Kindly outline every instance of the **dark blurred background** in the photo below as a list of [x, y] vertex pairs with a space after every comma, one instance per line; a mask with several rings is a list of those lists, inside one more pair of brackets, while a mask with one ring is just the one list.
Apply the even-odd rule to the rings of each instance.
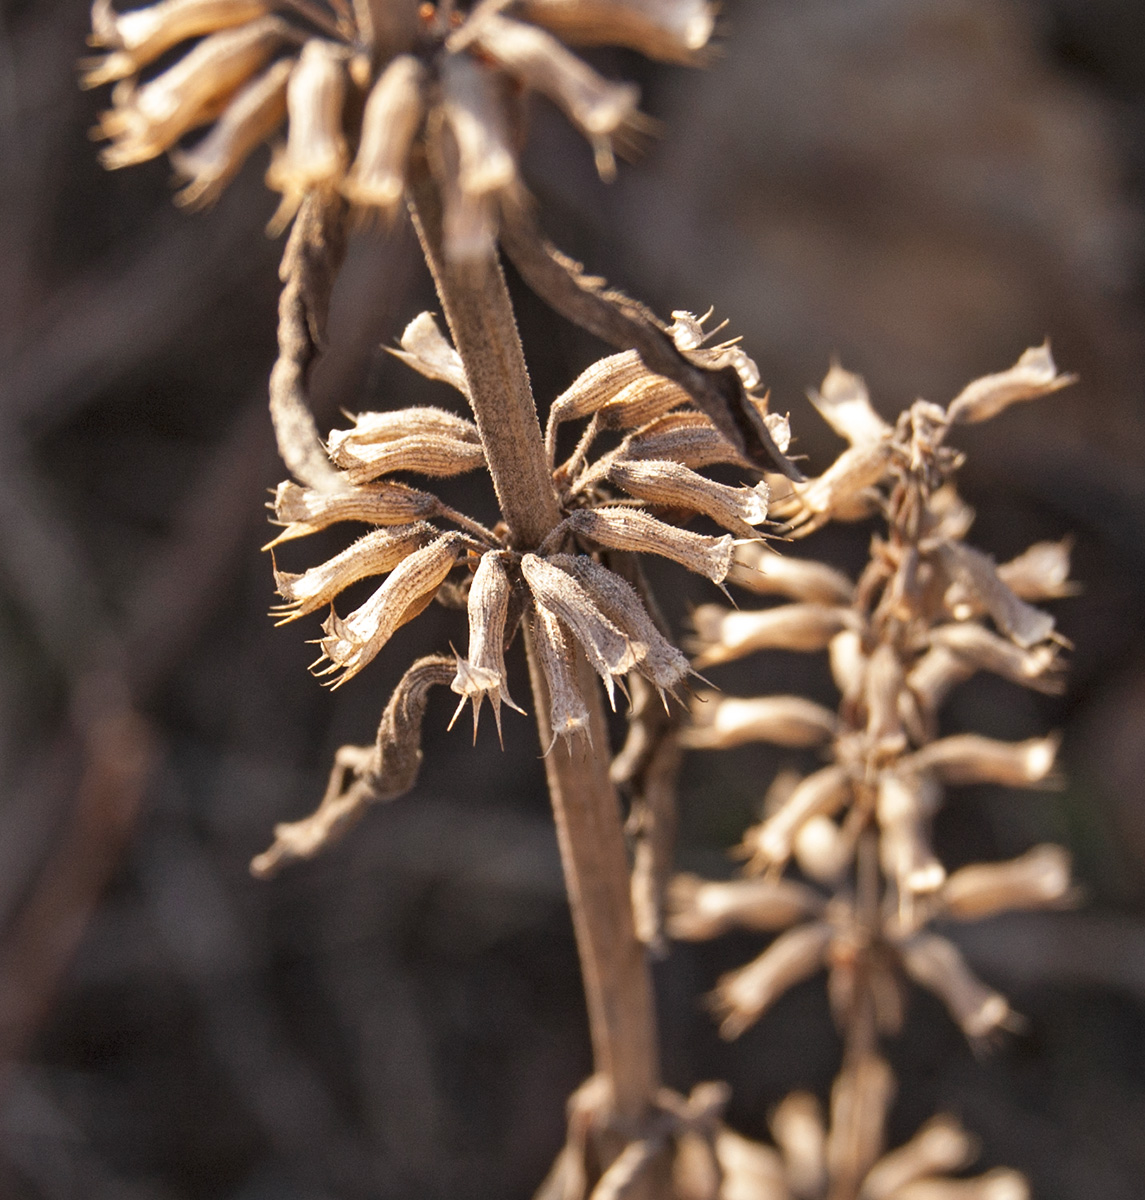
[[[106, 174], [86, 133], [104, 99], [74, 86], [89, 15], [78, 1], [4, 0], [0, 27], [0, 1190], [20, 1199], [528, 1198], [560, 1144], [565, 1098], [591, 1068], [576, 960], [532, 724], [509, 713], [503, 754], [491, 728], [446, 734], [450, 697], [430, 704], [424, 771], [415, 793], [377, 811], [325, 857], [259, 884], [246, 871], [276, 822], [310, 811], [338, 744], [369, 741], [390, 688], [412, 657], [464, 639], [463, 617], [433, 606], [360, 679], [330, 695], [306, 673], [318, 621], [275, 629], [264, 500], [281, 475], [265, 410], [281, 249], [261, 232], [274, 205], [254, 161], [213, 212], [189, 218], [172, 208], [166, 163]], [[1142, 242], [1145, 171], [1145, 18], [1138, 0], [727, 0], [723, 54], [708, 72], [659, 67], [622, 53], [596, 56], [602, 70], [639, 80], [664, 137], [609, 189], [595, 181], [588, 150], [553, 112], [537, 104], [525, 170], [556, 242], [660, 311], [715, 308], [743, 336], [815, 472], [840, 449], [802, 397], [835, 356], [865, 377], [885, 414], [922, 395], [939, 403], [1050, 334], [1060, 367], [1081, 373], [1077, 387], [960, 436], [978, 544], [1005, 559], [1035, 540], [1073, 534], [1081, 594], [1054, 607], [1075, 648], [1068, 693], [1047, 699], [986, 679], [955, 694], [948, 726], [1017, 738], [1060, 728], [1067, 786], [1051, 793], [958, 792], [938, 821], [937, 841], [948, 864], [1011, 856], [1044, 839], [1070, 846], [1088, 903], [1075, 913], [1013, 916], [959, 934], [968, 957], [1028, 1017], [1026, 1032], [977, 1060], [934, 1002], [917, 996], [893, 1059], [901, 1075], [891, 1134], [898, 1142], [940, 1107], [958, 1113], [983, 1141], [983, 1163], [1025, 1170], [1042, 1200], [1127, 1200], [1145, 1193], [1145, 439]], [[798, 989], [737, 1044], [721, 1044], [700, 1001], [719, 974], [760, 947], [747, 937], [676, 949], [657, 969], [667, 1081], [731, 1080], [733, 1124], [760, 1136], [769, 1109], [793, 1086], [826, 1091], [839, 1057], [819, 980]], [[319, 414], [452, 399], [381, 352], [433, 297], [409, 230], [355, 240], [335, 298], [330, 351], [314, 382]], [[774, 770], [794, 759], [756, 749], [690, 758], [682, 782], [682, 866], [718, 875]], [[523, 334], [541, 408], [602, 350], [517, 289]], [[830, 701], [823, 663], [779, 654], [723, 671], [729, 693], [804, 690]], [[831, 528], [795, 550], [858, 569], [870, 529]], [[676, 571], [655, 571], [674, 621], [713, 594]], [[299, 571], [344, 541], [286, 546], [279, 565]], [[451, 499], [489, 515], [492, 498], [478, 481], [449, 489]]]

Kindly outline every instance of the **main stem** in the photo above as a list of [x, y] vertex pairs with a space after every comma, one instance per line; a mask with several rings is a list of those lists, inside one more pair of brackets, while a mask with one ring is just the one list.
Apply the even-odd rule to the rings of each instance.
[[[546, 758], [546, 771], [584, 981], [596, 1071], [611, 1080], [614, 1114], [623, 1121], [636, 1122], [647, 1113], [659, 1086], [659, 1063], [652, 989], [644, 949], [635, 934], [629, 887], [629, 868], [618, 799], [608, 774], [608, 735], [599, 688], [587, 660], [578, 655], [579, 683], [590, 714], [591, 745], [556, 746]], [[511, 303], [499, 264], [459, 268], [443, 256], [441, 200], [432, 179], [425, 178], [413, 188], [415, 222], [453, 338], [466, 369], [472, 407], [501, 509], [514, 544], [522, 550], [536, 548], [561, 520]], [[537, 662], [531, 630], [526, 622], [526, 640], [536, 712], [542, 743], [550, 738], [549, 698], [544, 674]]]

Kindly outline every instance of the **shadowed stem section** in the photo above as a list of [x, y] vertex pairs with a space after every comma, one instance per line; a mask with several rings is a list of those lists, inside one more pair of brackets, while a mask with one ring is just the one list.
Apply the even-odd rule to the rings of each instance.
[[[629, 869], [618, 799], [608, 773], [608, 736], [598, 684], [587, 661], [577, 654], [580, 689], [590, 714], [591, 743], [558, 744], [546, 758], [546, 769], [585, 986], [596, 1070], [611, 1081], [614, 1114], [623, 1122], [637, 1122], [647, 1114], [659, 1085], [659, 1064], [651, 984], [643, 947], [636, 937], [629, 892]], [[502, 512], [515, 545], [524, 549], [538, 546], [561, 518], [545, 456], [541, 432], [508, 293], [498, 263], [461, 267], [446, 262], [442, 250], [441, 203], [432, 180], [425, 178], [414, 187], [415, 220], [457, 350], [465, 364], [474, 412]], [[549, 700], [544, 673], [537, 663], [530, 631], [526, 632], [533, 692], [542, 743], [550, 740]]]

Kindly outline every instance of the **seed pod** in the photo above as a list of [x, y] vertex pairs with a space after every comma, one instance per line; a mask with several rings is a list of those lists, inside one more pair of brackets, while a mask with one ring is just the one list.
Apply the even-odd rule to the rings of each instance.
[[[469, 396], [468, 382], [460, 356], [439, 328], [432, 314], [423, 312], [406, 326], [400, 339], [401, 349], [389, 352], [423, 375], [448, 384], [465, 396]], [[467, 428], [465, 437], [472, 436]], [[461, 429], [452, 424], [450, 428]]]
[[656, 59], [672, 62], [694, 63], [709, 40], [714, 26], [715, 6], [703, 0], [545, 0], [524, 0], [518, 10], [523, 18], [552, 32], [567, 44], [592, 45], [604, 44], [624, 46]]
[[621, 460], [610, 465], [606, 478], [633, 496], [652, 504], [691, 511], [705, 515], [732, 532], [748, 537], [757, 536], [753, 527], [767, 520], [768, 489], [764, 482], [754, 488], [732, 487], [714, 482], [678, 463], [661, 460], [627, 461]]
[[1020, 857], [1006, 862], [970, 865], [955, 872], [947, 879], [940, 896], [944, 913], [959, 920], [979, 920], [1003, 911], [1038, 908], [1055, 905], [1069, 899], [1071, 888], [1070, 856], [1061, 846], [1047, 844], [1035, 847]]
[[533, 619], [534, 645], [547, 684], [549, 703], [549, 716], [553, 737], [546, 751], [546, 756], [552, 749], [559, 735], [569, 744], [573, 736], [581, 733], [590, 734], [589, 713], [578, 686], [573, 669], [571, 637], [554, 614], [544, 607], [535, 606]]
[[290, 480], [278, 486], [273, 507], [276, 521], [287, 526], [264, 550], [283, 542], [311, 534], [338, 522], [355, 521], [377, 525], [398, 525], [436, 515], [441, 505], [436, 497], [396, 482], [367, 484], [340, 492], [328, 493], [302, 487]]
[[801, 925], [782, 934], [759, 956], [744, 967], [721, 976], [710, 1002], [720, 1018], [720, 1035], [729, 1040], [736, 1038], [748, 1028], [786, 991], [821, 968], [833, 934], [833, 927], [821, 921]]
[[177, 174], [189, 181], [174, 199], [180, 207], [201, 208], [213, 204], [253, 150], [278, 128], [286, 112], [286, 88], [295, 60], [287, 59], [275, 63], [253, 82], [242, 89], [229, 104], [208, 135], [189, 151], [172, 150], [171, 159]]
[[648, 374], [631, 382], [621, 389], [598, 410], [602, 427], [609, 429], [638, 429], [669, 413], [673, 409], [691, 402], [689, 394], [676, 383], [660, 375]]
[[884, 873], [895, 881], [902, 903], [914, 896], [932, 893], [941, 887], [946, 877], [945, 869], [933, 853], [926, 835], [926, 819], [934, 801], [924, 794], [927, 785], [924, 779], [885, 770], [879, 777], [876, 808], [880, 831], [879, 852]]
[[331, 430], [328, 443], [332, 458], [345, 447], [381, 444], [401, 438], [426, 434], [434, 434], [473, 444], [479, 444], [480, 439], [475, 425], [466, 419], [446, 410], [430, 406], [421, 406], [386, 412], [367, 412], [354, 417], [355, 425], [352, 430]]
[[871, 406], [868, 391], [862, 378], [833, 363], [818, 391], [808, 390], [808, 397], [819, 413], [837, 434], [854, 446], [886, 440], [894, 431]]
[[714, 938], [734, 928], [742, 928], [765, 932], [781, 930], [822, 910], [822, 901], [815, 891], [790, 881], [758, 878], [719, 882], [705, 881], [694, 875], [680, 874], [673, 877], [668, 894], [668, 932], [676, 939], [693, 941]]
[[982, 1175], [966, 1179], [928, 1178], [912, 1181], [894, 1193], [894, 1200], [1030, 1200], [1031, 1194], [1028, 1182], [1020, 1173], [1008, 1168], [997, 1168]]
[[634, 433], [623, 442], [617, 456], [632, 459], [672, 460], [694, 469], [725, 463], [746, 466], [745, 461], [728, 440], [719, 433], [704, 414], [683, 412], [667, 414]]
[[[937, 548], [937, 558], [950, 583], [962, 589], [988, 613], [1002, 632], [1023, 648], [1028, 648], [1051, 637], [1054, 627], [1053, 618], [1020, 599], [1000, 578], [992, 557], [962, 543], [947, 541]], [[956, 618], [961, 615], [955, 610]]]
[[291, 74], [287, 89], [288, 131], [285, 149], [274, 156], [266, 176], [267, 186], [283, 193], [283, 199], [269, 227], [280, 231], [293, 216], [308, 190], [337, 186], [344, 174], [348, 161], [348, 152], [343, 129], [343, 112], [347, 84], [345, 48], [317, 37], [307, 41]]
[[691, 672], [686, 657], [660, 633], [635, 589], [617, 574], [586, 556], [551, 555], [549, 561], [574, 577], [589, 593], [601, 612], [627, 637], [637, 659], [636, 670], [654, 684], [663, 697], [664, 690], [670, 692]]
[[839, 765], [828, 765], [802, 780], [778, 810], [760, 824], [749, 829], [744, 835], [743, 850], [749, 856], [751, 870], [760, 871], [784, 864], [791, 855], [794, 838], [804, 823], [812, 817], [833, 815], [846, 803], [851, 794], [851, 780], [847, 771]]
[[580, 644], [593, 667], [603, 680], [611, 703], [615, 708], [614, 679], [631, 671], [638, 661], [637, 650], [626, 636], [602, 613], [590, 594], [571, 575], [544, 559], [532, 554], [525, 554], [521, 561], [521, 570], [537, 604], [557, 616], [570, 630]]
[[826, 1181], [826, 1147], [827, 1131], [824, 1125], [821, 1106], [816, 1098], [808, 1093], [798, 1092], [786, 1096], [771, 1116], [769, 1123], [773, 1137], [783, 1153], [786, 1177], [791, 1193], [800, 1197], [821, 1195]]
[[968, 1039], [975, 1041], [987, 1038], [1005, 1028], [1012, 1028], [1017, 1019], [1004, 997], [986, 985], [975, 976], [954, 944], [937, 935], [922, 932], [902, 945], [901, 952], [904, 968], [915, 982], [933, 992], [945, 1005]]
[[504, 654], [505, 630], [512, 587], [500, 552], [486, 552], [481, 558], [471, 583], [467, 604], [469, 625], [468, 658], [458, 659], [457, 674], [449, 686], [462, 697], [450, 726], [457, 718], [467, 698], [472, 701], [475, 739], [482, 700], [489, 696], [500, 739], [500, 708], [503, 701], [518, 712], [523, 712], [508, 694]]
[[788, 554], [779, 554], [760, 540], [737, 546], [728, 580], [757, 594], [766, 595], [782, 595], [794, 600], [830, 604], [849, 605], [853, 599], [854, 585], [843, 573], [825, 564], [812, 560], [795, 558]]
[[854, 1188], [880, 1155], [884, 1142], [886, 1114], [894, 1094], [894, 1076], [888, 1064], [876, 1054], [863, 1053], [840, 1071], [832, 1088], [830, 1129], [827, 1146], [828, 1175], [837, 1184], [846, 1180]]
[[1057, 646], [1050, 642], [1024, 649], [972, 622], [957, 622], [939, 626], [930, 636], [931, 646], [951, 651], [967, 669], [967, 675], [976, 670], [986, 670], [1028, 687], [1053, 694], [1060, 692], [1062, 685], [1057, 673], [1060, 669]]
[[488, 16], [475, 28], [474, 43], [506, 71], [527, 86], [546, 95], [562, 109], [593, 146], [598, 172], [606, 181], [616, 175], [612, 148], [614, 138], [622, 150], [630, 146], [635, 134], [646, 124], [638, 110], [639, 91], [634, 85], [610, 83], [566, 49], [554, 38], [540, 29], [498, 16]]
[[182, 41], [253, 21], [267, 14], [273, 6], [266, 0], [170, 0], [120, 14], [115, 13], [109, 0], [95, 0], [92, 7], [90, 45], [111, 49], [107, 56], [87, 60], [81, 64], [85, 70], [81, 83], [87, 88], [122, 79], [134, 74]]
[[967, 385], [948, 407], [946, 415], [950, 423], [972, 423], [987, 420], [997, 415], [1012, 404], [1044, 396], [1075, 382], [1077, 376], [1057, 374], [1048, 340], [1040, 346], [1027, 349], [1012, 368], [1000, 373], [984, 376]]
[[952, 785], [984, 783], [995, 783], [1013, 787], [1032, 787], [1049, 781], [1060, 738], [1056, 736], [1030, 739], [1020, 743], [1008, 743], [972, 734], [963, 734], [940, 739], [903, 758], [900, 763], [904, 771], [931, 773], [941, 782]]
[[320, 641], [322, 656], [331, 664], [318, 673], [342, 672], [333, 686], [340, 686], [355, 675], [372, 660], [399, 627], [423, 611], [455, 564], [462, 547], [462, 537], [450, 532], [405, 558], [392, 572], [367, 602], [343, 620], [332, 611], [322, 627], [325, 635]]
[[391, 571], [407, 556], [428, 543], [437, 531], [427, 524], [419, 523], [378, 530], [367, 534], [341, 553], [321, 565], [301, 574], [275, 571], [276, 588], [288, 603], [275, 610], [283, 616], [277, 624], [283, 624], [308, 614], [330, 603], [341, 592], [359, 580]]
[[566, 520], [565, 525], [574, 532], [610, 549], [659, 554], [718, 584], [722, 583], [730, 567], [734, 543], [730, 535], [712, 537], [681, 530], [636, 509], [615, 507], [576, 510]]
[[1030, 601], [1046, 600], [1073, 594], [1076, 589], [1069, 579], [1072, 538], [1066, 538], [1059, 542], [1038, 542], [1014, 559], [997, 567], [998, 577], [1020, 598]]
[[631, 350], [597, 360], [578, 376], [571, 385], [552, 402], [548, 422], [548, 435], [551, 439], [558, 425], [594, 414], [632, 383], [652, 377], [637, 351]]
[[700, 668], [731, 661], [760, 650], [818, 651], [826, 648], [835, 635], [854, 624], [857, 619], [851, 609], [817, 604], [792, 604], [759, 611], [731, 611], [721, 605], [699, 605], [692, 617], [697, 636], [692, 647], [697, 653], [696, 664]]
[[377, 209], [389, 220], [398, 213], [404, 192], [409, 153], [424, 116], [427, 73], [423, 64], [411, 55], [399, 55], [390, 62], [372, 88], [366, 102], [357, 155], [342, 184], [342, 193], [354, 205]]
[[831, 467], [820, 476], [803, 484], [792, 484], [799, 506], [799, 514], [789, 522], [790, 533], [804, 537], [831, 519], [847, 521], [861, 519], [871, 512], [869, 491], [882, 480], [888, 467], [892, 451], [888, 441], [861, 443], [843, 452]]
[[807, 747], [821, 745], [831, 740], [836, 733], [836, 717], [829, 710], [800, 696], [774, 696], [750, 698], [724, 697], [715, 691], [702, 691], [694, 697], [691, 707], [691, 724], [681, 732], [681, 742], [687, 748], [723, 750], [752, 741], [762, 741], [792, 747]]
[[940, 1115], [931, 1119], [905, 1144], [881, 1158], [864, 1179], [858, 1200], [890, 1200], [900, 1194], [899, 1189], [929, 1176], [961, 1170], [977, 1156], [977, 1144], [952, 1116]]
[[291, 36], [289, 27], [277, 18], [267, 17], [234, 30], [212, 34], [166, 71], [138, 88], [125, 79], [113, 91], [113, 108], [101, 114], [98, 134], [113, 143], [102, 152], [101, 161], [112, 170], [138, 163], [159, 155], [192, 129], [217, 117], [233, 93], [253, 74], [265, 67], [272, 56]]
[[479, 468], [484, 464], [484, 453], [475, 426], [461, 418], [438, 408], [422, 407], [387, 413], [366, 413], [358, 417], [354, 430], [331, 430], [328, 446], [331, 459], [344, 470], [352, 483], [361, 483], [392, 471], [405, 471], [435, 476], [451, 476]]

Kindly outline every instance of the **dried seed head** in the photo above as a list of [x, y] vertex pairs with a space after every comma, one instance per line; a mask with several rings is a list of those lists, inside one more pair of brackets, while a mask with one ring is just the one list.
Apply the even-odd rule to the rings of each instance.
[[406, 557], [432, 540], [436, 532], [431, 525], [419, 523], [378, 530], [365, 535], [348, 548], [323, 564], [298, 575], [275, 570], [276, 588], [287, 602], [276, 611], [282, 616], [278, 623], [283, 624], [315, 611], [331, 603], [338, 594], [359, 580], [391, 571]]
[[625, 440], [617, 456], [627, 459], [649, 459], [674, 461], [694, 469], [723, 463], [748, 465], [728, 440], [716, 429], [705, 415], [692, 412], [668, 413], [651, 422]]
[[668, 894], [668, 931], [673, 938], [692, 941], [710, 939], [735, 928], [767, 932], [782, 930], [821, 911], [823, 902], [811, 889], [789, 881], [758, 878], [721, 882], [708, 882], [688, 873], [673, 877]]
[[1004, 997], [986, 985], [975, 976], [954, 944], [937, 935], [922, 932], [901, 946], [901, 957], [906, 970], [915, 982], [933, 992], [947, 1007], [952, 1017], [971, 1041], [987, 1039], [1005, 1029], [1013, 1028], [1017, 1019]]
[[715, 18], [715, 6], [704, 0], [524, 0], [519, 7], [521, 16], [551, 31], [570, 44], [579, 45], [612, 44], [634, 49], [652, 58], [683, 63], [695, 62], [711, 36]]
[[318, 491], [287, 481], [278, 486], [273, 507], [276, 522], [287, 526], [266, 548], [275, 546], [282, 542], [309, 535], [341, 521], [354, 521], [377, 525], [400, 525], [436, 515], [441, 504], [434, 496], [395, 482], [369, 484], [334, 493]]
[[1022, 600], [1000, 578], [994, 561], [989, 555], [961, 543], [947, 541], [938, 547], [937, 558], [949, 582], [959, 594], [969, 597], [969, 604], [964, 607], [952, 602], [948, 591], [948, 603], [956, 619], [963, 619], [983, 609], [987, 612], [1001, 631], [1009, 636], [1019, 647], [1028, 648], [1049, 638], [1055, 629], [1053, 618]]
[[217, 117], [231, 96], [249, 77], [264, 68], [272, 56], [290, 39], [290, 28], [278, 18], [266, 17], [240, 28], [213, 34], [202, 41], [186, 56], [157, 77], [137, 88], [129, 79], [118, 84], [113, 95], [113, 107], [101, 114], [98, 135], [112, 141], [100, 156], [105, 166], [115, 169], [144, 161], [167, 150], [189, 131]]
[[657, 554], [667, 558], [719, 584], [723, 582], [730, 567], [734, 544], [731, 536], [713, 537], [692, 533], [667, 524], [637, 509], [614, 507], [575, 510], [563, 524], [573, 532], [609, 549]]
[[674, 409], [690, 402], [691, 398], [687, 392], [677, 384], [659, 375], [648, 374], [629, 383], [601, 406], [598, 416], [603, 429], [637, 429], [650, 423]]
[[[447, 383], [468, 398], [469, 387], [461, 357], [442, 332], [432, 314], [423, 312], [406, 326], [400, 340], [401, 350], [391, 350], [392, 354], [426, 377]], [[472, 436], [466, 430], [466, 437]]]
[[744, 967], [721, 976], [710, 1000], [720, 1018], [720, 1035], [730, 1040], [736, 1038], [748, 1028], [786, 991], [821, 968], [833, 934], [833, 928], [825, 923], [815, 922], [798, 926], [782, 934], [759, 956]]
[[654, 505], [685, 510], [706, 515], [726, 529], [746, 537], [756, 537], [754, 526], [767, 520], [768, 487], [762, 482], [754, 487], [732, 487], [714, 482], [678, 463], [663, 460], [627, 461], [622, 459], [609, 466], [607, 478], [630, 495]]
[[1051, 774], [1060, 739], [1056, 736], [1030, 739], [1020, 743], [1008, 743], [972, 734], [962, 734], [940, 739], [903, 758], [900, 765], [906, 771], [932, 774], [943, 783], [953, 785], [995, 783], [1013, 787], [1031, 787], [1053, 782]]
[[[1053, 693], [1061, 691], [1060, 668], [1057, 645], [1049, 642], [1024, 649], [972, 622], [961, 622], [939, 626], [930, 636], [931, 645], [938, 651], [948, 650], [966, 670], [950, 669], [951, 683], [958, 682], [974, 671], [986, 670], [1033, 689]], [[938, 682], [941, 672], [936, 664], [932, 664], [922, 672], [923, 681], [929, 674], [931, 689]], [[912, 679], [921, 666], [928, 653], [912, 671]]]
[[951, 423], [970, 423], [984, 421], [997, 415], [1012, 404], [1044, 396], [1060, 389], [1076, 381], [1075, 375], [1057, 373], [1048, 340], [1040, 346], [1027, 349], [1012, 368], [1003, 372], [983, 377], [970, 383], [948, 406], [947, 417]]
[[1070, 856], [1061, 846], [1041, 845], [1008, 862], [969, 865], [953, 873], [942, 888], [940, 899], [945, 913], [960, 920], [979, 920], [1003, 911], [1051, 906], [1067, 901], [1071, 894]]
[[553, 401], [550, 410], [546, 438], [551, 462], [554, 455], [556, 429], [561, 424], [594, 414], [631, 384], [647, 379], [660, 378], [651, 376], [639, 355], [634, 349], [597, 360], [578, 376], [570, 386]]
[[760, 595], [782, 595], [795, 600], [829, 604], [850, 605], [855, 586], [841, 571], [822, 563], [778, 553], [761, 541], [737, 545], [728, 581]]
[[832, 1088], [830, 1130], [827, 1147], [828, 1174], [832, 1180], [848, 1179], [857, 1184], [880, 1155], [884, 1142], [885, 1120], [894, 1092], [894, 1077], [889, 1065], [878, 1055], [867, 1053], [857, 1057], [839, 1073]]
[[[791, 534], [802, 537], [819, 528], [830, 520], [850, 521], [865, 518], [874, 509], [870, 490], [883, 480], [893, 452], [888, 441], [859, 443], [842, 453], [831, 467], [821, 475], [804, 483], [792, 483], [794, 497], [789, 527]], [[780, 509], [780, 515], [788, 515]]]
[[889, 1200], [900, 1195], [900, 1189], [918, 1180], [963, 1169], [977, 1156], [977, 1143], [962, 1128], [956, 1119], [947, 1115], [939, 1115], [927, 1122], [910, 1141], [886, 1155], [874, 1165], [864, 1180], [860, 1193], [860, 1200]]
[[822, 1193], [826, 1182], [826, 1149], [827, 1131], [824, 1124], [822, 1109], [817, 1099], [809, 1093], [797, 1092], [786, 1096], [771, 1116], [769, 1123], [772, 1134], [783, 1155], [786, 1177], [789, 1188], [797, 1196], [816, 1196]]
[[462, 698], [454, 717], [455, 722], [467, 698], [472, 701], [475, 739], [482, 700], [488, 695], [500, 738], [500, 708], [503, 701], [518, 712], [523, 712], [508, 694], [504, 654], [505, 630], [512, 588], [502, 554], [498, 552], [488, 552], [482, 556], [471, 583], [468, 599], [469, 639], [467, 659], [458, 659], [457, 674], [449, 686]]
[[405, 471], [439, 477], [461, 474], [484, 466], [484, 454], [476, 427], [469, 421], [437, 408], [419, 407], [384, 413], [368, 413], [358, 416], [354, 430], [332, 430], [327, 446], [331, 459], [344, 470], [352, 483], [363, 483], [394, 471]]
[[782, 649], [791, 651], [810, 652], [825, 649], [836, 634], [856, 623], [856, 617], [850, 609], [819, 604], [792, 604], [759, 611], [731, 611], [719, 605], [701, 605], [694, 611], [692, 619], [697, 634], [692, 648], [697, 654], [696, 665], [701, 668], [731, 661], [760, 650]]
[[750, 859], [749, 868], [759, 871], [783, 865], [791, 856], [794, 839], [805, 822], [815, 816], [831, 816], [846, 804], [852, 793], [851, 779], [847, 771], [839, 765], [830, 765], [815, 772], [801, 781], [779, 808], [760, 824], [747, 830], [743, 840], [743, 851]]
[[1020, 598], [1030, 601], [1046, 600], [1071, 595], [1076, 590], [1069, 580], [1072, 539], [1066, 538], [1059, 542], [1039, 542], [1011, 561], [997, 567], [998, 577]]
[[636, 658], [635, 669], [655, 686], [663, 699], [664, 692], [674, 693], [674, 689], [691, 671], [686, 657], [660, 633], [635, 589], [617, 574], [587, 556], [552, 555], [548, 560], [575, 578], [588, 592], [599, 609], [627, 638]]
[[534, 610], [533, 626], [535, 634], [534, 644], [547, 686], [549, 702], [549, 715], [553, 738], [546, 752], [550, 752], [558, 737], [562, 737], [568, 745], [576, 734], [590, 734], [589, 714], [575, 677], [573, 666], [571, 637], [554, 614], [539, 604]]
[[176, 203], [183, 207], [198, 208], [213, 204], [253, 150], [270, 136], [280, 124], [286, 112], [287, 83], [296, 60], [286, 59], [275, 63], [260, 76], [237, 93], [209, 134], [190, 151], [172, 150], [171, 161], [177, 175], [188, 181], [176, 196]]
[[319, 673], [342, 672], [333, 686], [340, 686], [355, 675], [374, 658], [397, 629], [424, 610], [457, 561], [464, 541], [458, 534], [443, 535], [428, 545], [408, 555], [392, 572], [367, 602], [343, 620], [332, 611], [322, 627], [325, 635], [320, 641], [323, 656], [330, 664]]
[[715, 691], [704, 691], [696, 694], [691, 706], [691, 724], [682, 731], [681, 743], [688, 748], [722, 750], [753, 741], [762, 741], [792, 747], [810, 747], [824, 744], [834, 738], [837, 723], [835, 715], [823, 707], [800, 696], [776, 696], [749, 698], [725, 697]]
[[812, 403], [834, 431], [854, 446], [882, 441], [890, 438], [894, 431], [871, 406], [868, 391], [862, 378], [833, 363], [817, 392], [812, 390], [807, 393]]
[[749, 393], [760, 385], [760, 375], [757, 364], [739, 347], [739, 338], [710, 346], [706, 344], [711, 336], [724, 326], [720, 326], [710, 334], [704, 331], [703, 326], [710, 313], [698, 318], [693, 314], [684, 310], [674, 310], [672, 314], [674, 324], [666, 331], [683, 357], [695, 365], [710, 371], [718, 371], [729, 367], [735, 370], [745, 390]]
[[392, 220], [399, 210], [404, 194], [409, 154], [425, 113], [427, 74], [425, 66], [411, 55], [399, 55], [388, 64], [371, 89], [365, 105], [357, 154], [342, 184], [342, 193], [353, 205], [379, 211], [385, 219]]
[[517, 80], [554, 101], [592, 144], [600, 177], [609, 180], [615, 175], [614, 146], [624, 154], [635, 149], [640, 134], [648, 130], [648, 122], [638, 111], [639, 91], [635, 86], [608, 82], [541, 29], [491, 14], [475, 25], [473, 40], [477, 47]]

